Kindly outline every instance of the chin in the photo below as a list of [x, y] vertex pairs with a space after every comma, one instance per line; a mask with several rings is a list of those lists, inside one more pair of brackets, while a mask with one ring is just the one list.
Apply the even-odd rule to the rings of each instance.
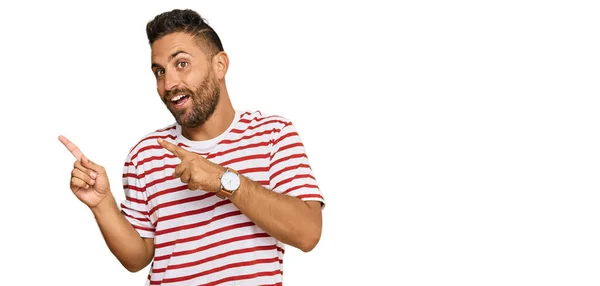
[[192, 128], [198, 127], [204, 124], [205, 120], [200, 120], [200, 118], [195, 118], [191, 115], [190, 114], [186, 114], [175, 118], [177, 119], [176, 120], [180, 125], [185, 127]]

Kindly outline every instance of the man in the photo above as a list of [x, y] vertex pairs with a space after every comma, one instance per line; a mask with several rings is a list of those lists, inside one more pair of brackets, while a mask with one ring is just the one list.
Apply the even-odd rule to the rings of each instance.
[[265, 116], [257, 111], [241, 111], [233, 108], [225, 83], [229, 60], [215, 31], [193, 10], [175, 10], [158, 15], [146, 27], [151, 50], [151, 65], [160, 97], [177, 122], [146, 135], [129, 152], [124, 166], [123, 183], [126, 199], [117, 207], [104, 168], [83, 155], [79, 148], [62, 135], [59, 139], [77, 159], [72, 170], [70, 186], [75, 195], [91, 209], [110, 250], [129, 272], [137, 272], [152, 262], [146, 285], [209, 285], [222, 284], [251, 285], [278, 285], [282, 284], [284, 243], [307, 252], [313, 249], [320, 239], [322, 223], [321, 211], [324, 203], [299, 135], [290, 121], [280, 116]]

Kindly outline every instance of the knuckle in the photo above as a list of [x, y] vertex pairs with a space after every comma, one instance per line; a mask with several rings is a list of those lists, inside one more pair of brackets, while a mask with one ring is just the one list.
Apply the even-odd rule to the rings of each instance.
[[75, 178], [72, 178], [71, 181], [71, 185], [76, 187], [80, 187], [82, 186], [81, 181]]
[[196, 173], [195, 172], [192, 176], [192, 178], [194, 182], [200, 182], [201, 180], [200, 176]]

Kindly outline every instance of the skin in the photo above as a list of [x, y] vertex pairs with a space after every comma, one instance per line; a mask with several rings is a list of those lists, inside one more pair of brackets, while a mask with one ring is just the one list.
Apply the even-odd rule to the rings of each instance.
[[[219, 52], [210, 58], [192, 35], [184, 33], [172, 33], [154, 42], [151, 55], [152, 69], [157, 81], [157, 90], [160, 97], [182, 127], [183, 136], [191, 140], [208, 140], [222, 134], [234, 120], [235, 112], [228, 95], [225, 81], [229, 60], [226, 52]], [[90, 208], [109, 248], [125, 268], [132, 272], [136, 272], [144, 268], [151, 262], [154, 255], [154, 239], [142, 238], [119, 211], [111, 191], [105, 168], [86, 158], [78, 147], [63, 136], [58, 136], [60, 140], [76, 159], [71, 175], [70, 187], [75, 196]], [[321, 202], [306, 202], [297, 198], [273, 192], [242, 175], [240, 188], [229, 199], [243, 213], [266, 232], [280, 241], [306, 252], [311, 251], [317, 244], [320, 239], [322, 227]], [[175, 168], [173, 176], [188, 184], [191, 190], [202, 189], [208, 192], [217, 192], [220, 188], [219, 176], [224, 172], [224, 168], [194, 153], [159, 139], [157, 143], [181, 159], [181, 163]], [[169, 99], [180, 93], [186, 93], [190, 97], [183, 107], [175, 108]], [[217, 93], [217, 103], [211, 111], [211, 99]]]

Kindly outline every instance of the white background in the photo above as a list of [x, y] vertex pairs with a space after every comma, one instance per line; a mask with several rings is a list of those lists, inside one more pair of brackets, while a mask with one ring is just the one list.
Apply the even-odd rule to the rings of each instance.
[[150, 69], [150, 53], [144, 25], [156, 14], [175, 8], [192, 8], [201, 13], [218, 32], [231, 59], [227, 82], [234, 107], [289, 117], [298, 128], [326, 200], [322, 240], [310, 254], [287, 247], [283, 285], [600, 285], [600, 198], [599, 189], [600, 153], [600, 22], [598, 6], [592, 1], [428, 1], [347, 3], [288, 3], [249, 1], [145, 1], [141, 4], [94, 2], [2, 2], [0, 9], [1, 150], [0, 251], [2, 285], [144, 285], [148, 268], [134, 274], [127, 272], [109, 252], [89, 210], [72, 195], [68, 185], [73, 159], [57, 138], [62, 133], [79, 146], [87, 156], [108, 168], [113, 191], [119, 200], [124, 198], [120, 184], [121, 168], [127, 152], [144, 134], [169, 124], [174, 120], [160, 101]]

